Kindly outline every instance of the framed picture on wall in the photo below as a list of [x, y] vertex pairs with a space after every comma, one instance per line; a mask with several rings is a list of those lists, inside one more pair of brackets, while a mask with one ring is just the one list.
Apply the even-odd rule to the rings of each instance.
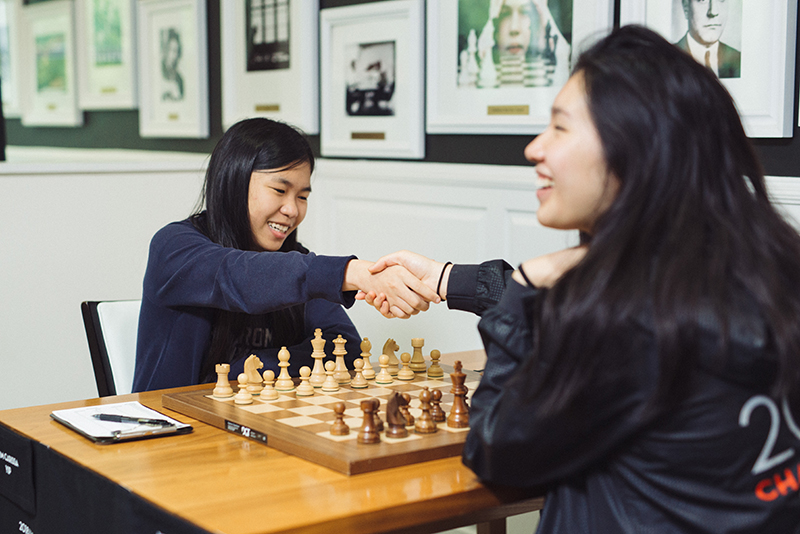
[[614, 0], [440, 0], [427, 3], [427, 132], [432, 133], [484, 134], [534, 134], [543, 131], [549, 121], [551, 103], [569, 76], [571, 62], [585, 43], [607, 33], [613, 25]]
[[20, 94], [20, 60], [21, 54], [19, 38], [19, 19], [21, 15], [22, 0], [0, 0], [0, 92], [2, 96], [3, 113], [5, 117], [20, 117], [21, 113]]
[[321, 10], [320, 16], [321, 82], [321, 153], [326, 156], [420, 159], [424, 157], [424, 40], [424, 12], [422, 0], [393, 0]]
[[139, 0], [138, 23], [138, 75], [140, 102], [139, 113], [140, 136], [145, 137], [186, 138], [207, 138], [209, 134], [209, 109], [207, 55], [206, 4], [204, 0]]
[[223, 127], [227, 128], [239, 120], [250, 117], [265, 117], [289, 123], [309, 134], [317, 134], [319, 130], [318, 49], [318, 0], [241, 0], [221, 2], [222, 102]]
[[[621, 0], [620, 19], [622, 24], [637, 23], [650, 27], [712, 69], [734, 98], [747, 135], [756, 138], [792, 137], [793, 133], [793, 111], [797, 2], [793, 0], [764, 0], [757, 2], [730, 0], [712, 2], [695, 0]], [[707, 61], [705, 51], [709, 52]]]
[[135, 25], [135, 0], [76, 0], [76, 32], [78, 57], [79, 87], [79, 104], [82, 109], [129, 109], [138, 107], [136, 80]]
[[77, 94], [73, 14], [73, 0], [60, 0], [22, 6], [22, 20], [20, 41], [21, 61], [21, 123], [26, 126], [79, 126], [83, 124], [83, 113], [78, 109]]

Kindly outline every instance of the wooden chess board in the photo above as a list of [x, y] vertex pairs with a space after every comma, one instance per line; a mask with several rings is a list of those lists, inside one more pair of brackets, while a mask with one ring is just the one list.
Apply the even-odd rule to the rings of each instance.
[[[409, 437], [400, 439], [387, 438], [381, 432], [381, 442], [376, 444], [362, 444], [357, 442], [357, 435], [363, 419], [360, 403], [363, 399], [377, 398], [381, 403], [380, 414], [385, 421], [385, 405], [393, 392], [407, 392], [411, 395], [410, 412], [417, 418], [421, 412], [419, 394], [426, 387], [443, 391], [441, 406], [448, 415], [452, 405], [451, 381], [449, 374], [453, 369], [442, 365], [445, 370], [444, 379], [430, 379], [423, 373], [415, 375], [415, 380], [407, 382], [396, 380], [390, 385], [377, 385], [371, 380], [367, 389], [354, 389], [344, 384], [337, 393], [327, 393], [319, 391], [310, 397], [297, 397], [294, 392], [282, 393], [277, 400], [265, 401], [254, 395], [251, 405], [236, 405], [233, 398], [219, 399], [212, 396], [213, 383], [206, 389], [164, 394], [161, 401], [164, 407], [217, 427], [246, 436], [282, 451], [322, 465], [348, 475], [352, 475], [415, 463], [460, 455], [468, 429], [456, 429], [447, 427], [446, 423], [437, 423], [438, 431], [431, 434], [418, 434], [409, 426]], [[351, 428], [347, 436], [331, 436], [329, 429], [335, 417], [333, 406], [339, 402], [345, 402], [345, 421]], [[470, 393], [474, 391], [480, 379], [480, 374], [462, 369], [467, 376], [465, 383]]]

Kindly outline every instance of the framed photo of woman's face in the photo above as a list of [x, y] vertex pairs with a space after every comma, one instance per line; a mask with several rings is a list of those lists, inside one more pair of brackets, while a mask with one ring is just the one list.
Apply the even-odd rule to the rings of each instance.
[[140, 137], [205, 138], [209, 137], [209, 112], [206, 15], [205, 0], [139, 0], [138, 23], [138, 40], [140, 109], [139, 113]]
[[424, 12], [422, 0], [395, 0], [321, 10], [321, 153], [326, 156], [422, 159], [424, 154]]
[[551, 104], [570, 74], [571, 62], [584, 44], [607, 33], [613, 25], [613, 0], [440, 0], [427, 3], [427, 133], [499, 134], [535, 134], [543, 131], [549, 121]]
[[221, 2], [222, 102], [223, 127], [227, 128], [242, 119], [253, 117], [265, 117], [289, 123], [309, 134], [319, 133], [318, 46], [318, 2], [314, 0], [241, 0]]
[[76, 0], [76, 30], [78, 58], [78, 70], [81, 82], [79, 86], [79, 106], [83, 109], [132, 109], [138, 106], [136, 79], [135, 20], [135, 0]]
[[22, 6], [20, 45], [21, 71], [21, 123], [26, 126], [82, 126], [84, 114], [78, 109], [74, 27], [73, 23], [74, 9], [72, 0], [60, 0]]
[[654, 30], [712, 70], [734, 98], [747, 135], [756, 138], [792, 137], [794, 128], [793, 112], [797, 2], [790, 0], [764, 0], [757, 2], [737, 0], [620, 0], [620, 24], [642, 24]]

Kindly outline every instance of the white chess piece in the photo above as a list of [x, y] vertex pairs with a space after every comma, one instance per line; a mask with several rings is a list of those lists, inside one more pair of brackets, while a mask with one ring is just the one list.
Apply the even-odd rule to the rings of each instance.
[[351, 388], [362, 389], [368, 387], [368, 382], [364, 376], [363, 371], [364, 363], [362, 359], [356, 359], [354, 362], [355, 371], [355, 375], [351, 382]]
[[313, 349], [311, 357], [315, 360], [311, 374], [310, 382], [313, 387], [321, 387], [321, 386], [325, 379], [324, 361], [325, 356], [324, 347], [326, 341], [322, 336], [322, 330], [318, 328], [315, 331], [315, 337], [311, 342]]
[[351, 380], [351, 377], [346, 365], [344, 357], [348, 352], [344, 348], [346, 341], [340, 334], [333, 342], [335, 346], [333, 353], [335, 357], [335, 366], [334, 377], [340, 385], [349, 384]]
[[260, 398], [263, 400], [275, 400], [279, 398], [279, 394], [274, 387], [274, 382], [275, 376], [273, 370], [267, 370], [263, 372], [264, 386], [260, 394]]
[[363, 375], [366, 380], [373, 380], [376, 374], [370, 361], [370, 357], [371, 355], [370, 351], [372, 346], [368, 338], [365, 337], [362, 342], [360, 346], [362, 351], [360, 356], [363, 361]]
[[375, 378], [375, 384], [387, 385], [393, 383], [393, 378], [389, 372], [388, 368], [389, 366], [389, 356], [383, 353], [379, 358], [380, 371]]
[[499, 85], [496, 66], [494, 62], [493, 53], [494, 43], [494, 28], [492, 19], [489, 19], [484, 27], [478, 40], [477, 48], [478, 50], [477, 54], [480, 62], [480, 69], [478, 75], [477, 86], [483, 88], [493, 88]]
[[217, 382], [212, 394], [214, 397], [221, 398], [229, 398], [235, 395], [229, 381], [228, 376], [230, 369], [230, 364], [224, 363], [215, 365], [215, 370], [218, 376]]
[[398, 380], [409, 381], [413, 381], [415, 377], [415, 373], [410, 366], [411, 356], [408, 352], [401, 353], [400, 359], [402, 363], [402, 368], [398, 371], [397, 378]]
[[296, 391], [296, 396], [310, 396], [314, 395], [314, 387], [310, 384], [311, 369], [307, 366], [302, 366], [299, 371], [301, 382]]
[[245, 373], [238, 374], [238, 383], [239, 389], [234, 398], [234, 403], [240, 405], [252, 404], [253, 402], [252, 394], [247, 390], [248, 378]]
[[335, 363], [329, 360], [330, 361], [325, 362], [326, 378], [321, 388], [323, 392], [335, 392], [339, 390], [339, 384], [334, 377]]
[[290, 354], [286, 347], [284, 345], [278, 353], [279, 365], [281, 368], [278, 378], [275, 383], [275, 389], [280, 392], [289, 392], [295, 389], [294, 384], [288, 371]]

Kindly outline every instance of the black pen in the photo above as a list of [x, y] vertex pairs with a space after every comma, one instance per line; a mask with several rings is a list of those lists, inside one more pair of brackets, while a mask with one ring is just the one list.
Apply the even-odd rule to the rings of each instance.
[[174, 424], [166, 420], [134, 417], [110, 414], [104, 414], [94, 414], [93, 417], [103, 421], [140, 424], [158, 426], [174, 426]]

